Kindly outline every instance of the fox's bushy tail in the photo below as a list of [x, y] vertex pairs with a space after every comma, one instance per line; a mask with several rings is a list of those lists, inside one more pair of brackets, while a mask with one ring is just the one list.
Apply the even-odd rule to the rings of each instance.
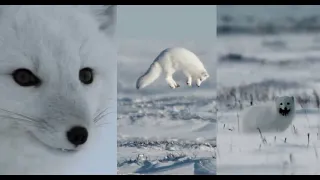
[[162, 71], [162, 69], [159, 63], [157, 62], [153, 62], [150, 66], [148, 70], [138, 79], [136, 83], [136, 87], [137, 89], [141, 89], [149, 85], [157, 79], [160, 75]]

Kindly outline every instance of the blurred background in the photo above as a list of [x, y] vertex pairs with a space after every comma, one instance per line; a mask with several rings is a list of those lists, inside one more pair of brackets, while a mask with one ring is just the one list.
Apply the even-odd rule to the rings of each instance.
[[[216, 118], [213, 108], [216, 95], [216, 60], [214, 55], [216, 36], [216, 6], [204, 5], [193, 6], [187, 5], [156, 5], [130, 6], [120, 5], [118, 11], [118, 21], [117, 34], [119, 41], [118, 78], [118, 166], [119, 174], [135, 173], [146, 174], [215, 174], [215, 157], [214, 150], [216, 139]], [[148, 68], [161, 51], [170, 47], [184, 47], [195, 53], [203, 63], [211, 77], [204, 82], [200, 87], [188, 87], [185, 82], [187, 78], [178, 71], [173, 78], [182, 86], [172, 91], [162, 76], [149, 86], [140, 90], [136, 90], [136, 81]]]
[[[319, 108], [320, 52], [320, 6], [316, 5], [218, 5], [217, 10], [217, 34], [218, 38], [216, 42], [218, 64], [217, 71], [217, 80], [219, 89], [218, 96], [218, 146], [221, 158], [218, 157], [218, 174], [319, 174], [320, 167], [317, 153], [320, 149], [318, 137]], [[291, 127], [286, 132], [278, 134], [243, 136], [238, 133], [238, 124], [242, 112], [250, 103], [257, 104], [272, 101], [275, 97], [282, 95], [291, 95], [296, 97], [296, 117]], [[261, 142], [262, 137], [267, 139], [267, 145]]]

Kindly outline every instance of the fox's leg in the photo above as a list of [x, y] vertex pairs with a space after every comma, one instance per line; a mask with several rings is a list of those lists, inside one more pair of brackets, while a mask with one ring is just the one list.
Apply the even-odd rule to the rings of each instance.
[[202, 82], [200, 78], [196, 80], [196, 84], [199, 88]]
[[186, 84], [187, 82], [187, 85], [191, 87], [192, 85], [192, 78], [193, 77], [189, 76], [187, 78]]
[[190, 75], [191, 74], [186, 71], [183, 71], [184, 75], [187, 77], [186, 84], [191, 87], [192, 85], [192, 76]]
[[180, 85], [175, 82], [173, 78], [173, 73], [171, 72], [166, 72], [166, 80], [169, 85], [172, 89], [174, 89], [178, 87], [180, 87]]
[[173, 83], [174, 81], [175, 88], [177, 88], [181, 86], [177, 83], [176, 82], [173, 78], [173, 74], [174, 74], [173, 72], [171, 76]]
[[169, 76], [168, 74], [166, 77], [166, 80], [169, 85], [172, 89], [174, 89], [178, 87], [180, 87], [180, 85], [175, 82], [172, 77], [172, 75]]

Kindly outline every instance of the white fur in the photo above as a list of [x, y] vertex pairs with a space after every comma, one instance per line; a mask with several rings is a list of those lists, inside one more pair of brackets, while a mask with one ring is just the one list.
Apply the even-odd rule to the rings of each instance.
[[173, 74], [178, 71], [181, 70], [187, 78], [186, 82], [188, 86], [192, 86], [192, 81], [195, 80], [198, 87], [200, 87], [201, 83], [207, 79], [209, 75], [204, 67], [202, 63], [196, 55], [190, 51], [184, 48], [180, 48], [176, 47], [177, 48], [168, 48], [164, 50], [158, 55], [145, 74], [144, 74], [137, 80], [136, 87], [137, 89], [141, 89], [147, 86], [156, 80], [160, 76], [161, 72], [164, 72], [166, 80], [170, 87], [174, 89], [181, 86], [177, 84], [173, 78]]
[[[291, 124], [294, 118], [295, 114], [295, 102], [293, 97], [284, 96], [276, 98], [275, 102], [258, 105], [250, 107], [245, 113], [243, 117], [241, 122], [241, 126], [242, 132], [249, 133], [259, 133], [258, 128], [263, 132], [282, 132], [286, 130]], [[284, 116], [279, 113], [279, 108], [286, 108], [290, 109], [289, 115]]]
[[[113, 41], [116, 12], [114, 6], [71, 6], [67, 5], [23, 6], [0, 6], [0, 143], [0, 174], [116, 174], [116, 134], [108, 137], [106, 130], [115, 127], [116, 117], [108, 115], [98, 123], [94, 123], [93, 119], [106, 108], [110, 108], [106, 112], [116, 113], [116, 51]], [[38, 87], [23, 87], [14, 82], [11, 73], [18, 68], [27, 68], [42, 80], [42, 84]], [[68, 129], [77, 124], [88, 128], [89, 136], [87, 143], [76, 148], [68, 142], [65, 134]], [[85, 67], [93, 68], [95, 74], [93, 83], [89, 85], [82, 84], [79, 80], [79, 70]], [[53, 148], [76, 149], [76, 153], [57, 151]], [[20, 115], [31, 117], [36, 120], [28, 120]], [[108, 125], [98, 126], [103, 123]]]

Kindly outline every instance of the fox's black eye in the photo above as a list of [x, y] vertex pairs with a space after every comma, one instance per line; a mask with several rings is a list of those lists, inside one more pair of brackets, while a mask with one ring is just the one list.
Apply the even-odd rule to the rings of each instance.
[[290, 105], [289, 101], [287, 104], [288, 105]]
[[280, 103], [280, 105], [283, 105], [283, 103]]
[[15, 82], [21, 86], [27, 87], [28, 86], [36, 86], [40, 85], [41, 82], [39, 78], [33, 74], [30, 70], [26, 69], [16, 69], [12, 74], [12, 76]]
[[93, 76], [94, 78], [93, 71], [91, 68], [84, 68], [80, 70], [79, 73], [79, 80], [84, 84], [91, 84], [93, 81]]

